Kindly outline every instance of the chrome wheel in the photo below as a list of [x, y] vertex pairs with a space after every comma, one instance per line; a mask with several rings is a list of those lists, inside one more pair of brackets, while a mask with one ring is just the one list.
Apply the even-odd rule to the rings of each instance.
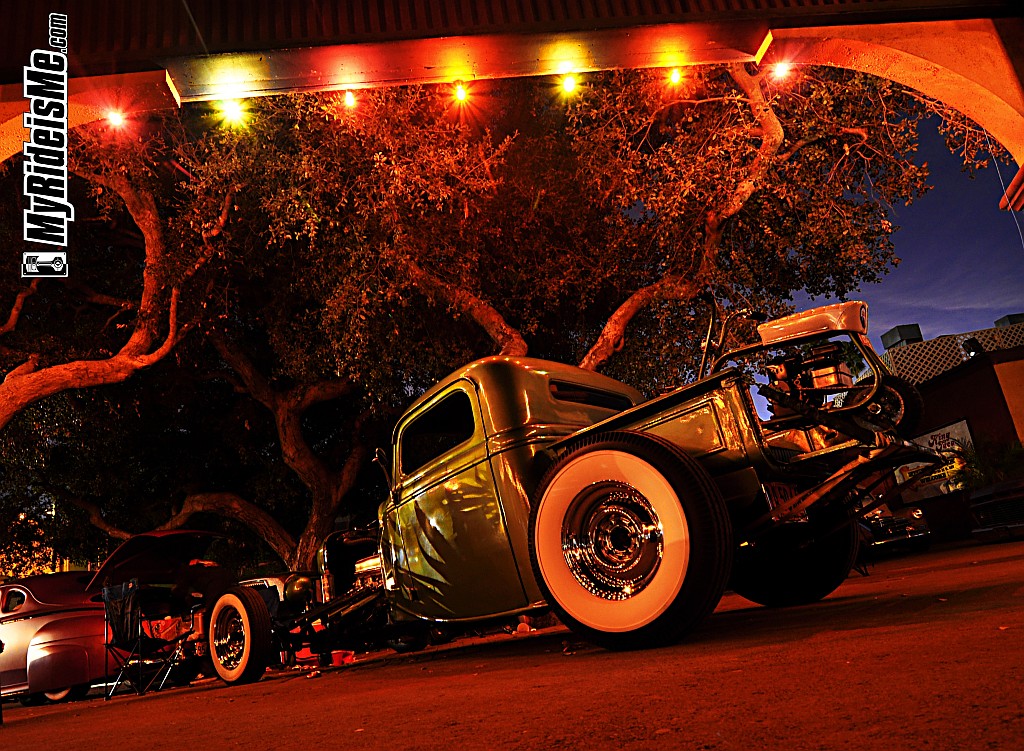
[[268, 664], [272, 648], [271, 623], [267, 606], [255, 590], [247, 587], [231, 587], [216, 600], [210, 614], [208, 644], [213, 666], [219, 677], [227, 683], [242, 683], [258, 680]]
[[714, 609], [724, 589], [731, 563], [732, 542], [729, 516], [717, 487], [698, 463], [676, 447], [656, 436], [622, 431], [589, 437], [568, 451], [549, 468], [532, 498], [529, 534], [530, 553], [536, 580], [546, 601], [566, 625], [599, 644], [616, 649], [642, 647], [674, 642]]
[[679, 595], [689, 567], [691, 537], [686, 515], [673, 485], [645, 458], [617, 449], [587, 450], [566, 460], [548, 481], [536, 506], [532, 540], [540, 577], [555, 603], [577, 622], [599, 631], [621, 633], [633, 631], [657, 620], [668, 610]]
[[584, 489], [569, 505], [562, 524], [562, 546], [568, 567], [579, 584], [594, 595], [609, 600], [625, 600], [643, 591], [655, 576], [662, 561], [664, 536], [657, 513], [644, 495], [630, 485], [620, 482], [598, 482]]
[[213, 647], [214, 659], [222, 666], [230, 671], [237, 669], [241, 662], [245, 652], [246, 640], [246, 630], [240, 613], [236, 608], [228, 606], [221, 609], [213, 625], [211, 643]]

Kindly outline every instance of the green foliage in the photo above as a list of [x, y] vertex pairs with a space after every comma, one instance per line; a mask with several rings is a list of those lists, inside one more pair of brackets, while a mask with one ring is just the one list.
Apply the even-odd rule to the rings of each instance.
[[44, 525], [38, 523], [23, 511], [11, 516], [9, 505], [0, 503], [0, 522], [6, 534], [0, 540], [0, 582], [7, 578], [16, 578], [39, 573], [49, 573], [54, 570], [55, 552]]
[[[253, 103], [248, 128], [207, 132], [182, 159], [194, 175], [187, 217], [193, 234], [213, 225], [228, 191], [235, 191], [233, 209], [219, 249], [234, 256], [230, 331], [237, 322], [261, 331], [277, 374], [301, 380], [339, 374], [359, 382], [377, 399], [397, 406], [457, 363], [495, 350], [476, 325], [451, 305], [451, 296], [465, 290], [485, 302], [528, 339], [531, 354], [578, 362], [617, 306], [629, 295], [671, 274], [714, 288], [720, 299], [775, 313], [784, 312], [794, 290], [840, 297], [881, 278], [894, 264], [889, 207], [914, 200], [926, 190], [927, 167], [913, 163], [918, 125], [935, 107], [888, 81], [842, 70], [819, 69], [786, 84], [766, 83], [766, 94], [786, 136], [752, 195], [725, 226], [719, 247], [709, 252], [706, 220], [747, 177], [762, 137], [743, 93], [723, 68], [697, 69], [682, 88], [666, 88], [660, 74], [643, 71], [595, 73], [579, 95], [567, 102], [533, 80], [494, 81], [473, 122], [445, 94], [429, 87], [368, 92], [351, 111], [333, 94], [261, 99]], [[688, 374], [694, 365], [693, 332], [704, 324], [689, 301], [661, 297], [638, 318], [614, 369], [644, 388], [655, 371]], [[414, 284], [404, 265], [411, 260], [438, 278], [447, 296]], [[968, 123], [958, 122], [953, 130], [969, 133]]]
[[[457, 236], [447, 241], [453, 215], [471, 213], [487, 185], [485, 162], [499, 159], [501, 148], [475, 142], [450, 118], [432, 92], [387, 90], [364, 100], [358, 113], [349, 113], [335, 96], [304, 96], [261, 100], [253, 104], [248, 128], [208, 132], [178, 151], [183, 163], [195, 178], [187, 184], [188, 198], [180, 229], [198, 236], [215, 224], [229, 195], [229, 220], [212, 245], [230, 269], [231, 283], [224, 291], [225, 304], [215, 325], [244, 340], [268, 371], [287, 382], [311, 382], [327, 377], [346, 377], [363, 385], [368, 396], [387, 403], [401, 386], [429, 381], [444, 364], [473, 355], [461, 336], [439, 336], [435, 347], [423, 348], [420, 343], [431, 338], [427, 326], [452, 318], [411, 285], [402, 270], [402, 259], [412, 253], [443, 263], [460, 249]], [[411, 359], [406, 353], [417, 350], [421, 356]], [[199, 111], [186, 116], [201, 119]]]
[[1024, 449], [1020, 442], [1002, 443], [980, 442], [974, 446], [967, 446], [961, 449], [959, 467], [951, 479], [966, 490], [980, 490], [1003, 482], [1024, 479]]

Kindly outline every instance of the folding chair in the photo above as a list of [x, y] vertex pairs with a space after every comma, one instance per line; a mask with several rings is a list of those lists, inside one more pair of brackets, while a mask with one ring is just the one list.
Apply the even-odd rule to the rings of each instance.
[[[103, 587], [102, 595], [105, 608], [106, 640], [105, 674], [108, 688], [104, 698], [110, 699], [121, 683], [129, 685], [137, 695], [142, 695], [160, 680], [156, 690], [162, 689], [175, 665], [183, 660], [183, 647], [186, 639], [194, 630], [194, 607], [190, 614], [188, 630], [172, 639], [158, 638], [146, 633], [143, 624], [145, 617], [141, 606], [139, 585], [136, 578], [118, 585]], [[117, 675], [111, 685], [111, 660]]]

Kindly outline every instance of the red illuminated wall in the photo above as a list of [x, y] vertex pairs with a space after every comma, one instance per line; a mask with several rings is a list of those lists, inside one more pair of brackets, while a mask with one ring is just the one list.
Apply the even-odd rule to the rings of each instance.
[[924, 433], [957, 421], [966, 420], [975, 442], [1007, 443], [1024, 440], [1024, 346], [980, 355], [918, 386], [926, 405], [918, 433]]

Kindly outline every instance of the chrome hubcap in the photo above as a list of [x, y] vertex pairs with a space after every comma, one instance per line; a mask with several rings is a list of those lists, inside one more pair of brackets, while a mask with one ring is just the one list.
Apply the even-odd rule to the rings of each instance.
[[571, 502], [563, 519], [561, 534], [562, 548], [568, 567], [579, 584], [596, 596], [609, 600], [626, 600], [642, 591], [655, 576], [663, 556], [663, 533], [658, 517], [647, 498], [634, 488], [624, 483], [607, 481], [593, 484], [581, 491]]
[[219, 663], [228, 670], [236, 669], [241, 661], [244, 652], [246, 635], [242, 619], [238, 611], [233, 608], [225, 608], [218, 615], [213, 631], [214, 637], [213, 641], [216, 657]]

